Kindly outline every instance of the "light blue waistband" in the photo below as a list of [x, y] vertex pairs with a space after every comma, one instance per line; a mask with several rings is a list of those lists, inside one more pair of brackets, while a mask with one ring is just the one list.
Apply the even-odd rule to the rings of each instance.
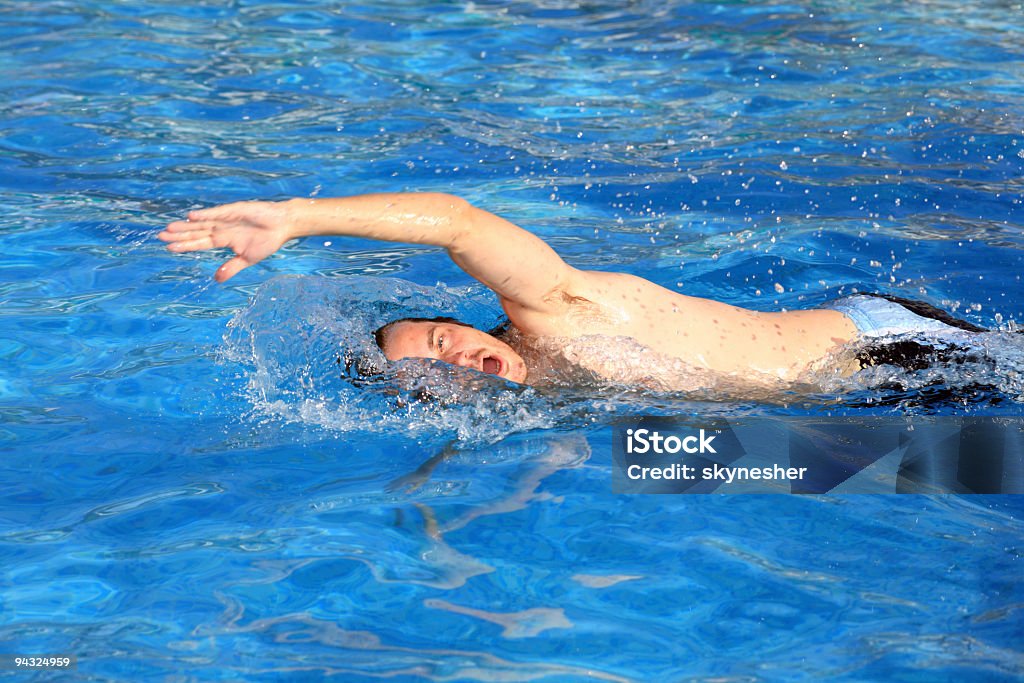
[[825, 307], [842, 312], [853, 321], [861, 335], [868, 337], [876, 337], [922, 333], [956, 333], [958, 337], [966, 332], [936, 320], [917, 315], [899, 304], [880, 297], [860, 295], [852, 295], [829, 303]]

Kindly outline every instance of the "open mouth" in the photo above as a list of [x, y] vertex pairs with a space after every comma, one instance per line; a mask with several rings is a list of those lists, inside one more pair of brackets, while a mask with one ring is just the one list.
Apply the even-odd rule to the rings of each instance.
[[482, 362], [482, 368], [484, 372], [497, 375], [501, 374], [502, 365], [501, 360], [495, 357], [489, 357], [484, 358]]

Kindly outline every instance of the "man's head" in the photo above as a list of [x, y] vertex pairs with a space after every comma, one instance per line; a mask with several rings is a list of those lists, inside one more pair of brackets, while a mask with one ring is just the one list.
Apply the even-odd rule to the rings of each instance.
[[491, 335], [451, 318], [440, 317], [436, 318], [403, 318], [384, 325], [375, 332], [375, 339], [387, 359], [391, 361], [407, 358], [423, 358], [440, 360], [444, 362], [496, 375], [518, 383], [524, 383], [527, 375], [525, 362], [509, 345]]

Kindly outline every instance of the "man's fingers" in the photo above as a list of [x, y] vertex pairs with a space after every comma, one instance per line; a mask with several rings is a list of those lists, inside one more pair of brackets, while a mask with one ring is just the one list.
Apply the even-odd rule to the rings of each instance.
[[204, 231], [195, 230], [184, 232], [170, 232], [166, 230], [157, 235], [157, 238], [166, 242], [179, 242], [199, 239], [201, 237], [210, 235], [210, 231]]
[[[168, 243], [166, 248], [170, 251], [178, 253], [205, 250], [217, 248], [231, 248], [237, 253], [248, 250], [251, 246], [250, 241], [240, 228], [248, 228], [252, 227], [247, 221], [247, 215], [252, 212], [249, 206], [253, 202], [240, 202], [192, 211], [188, 213], [188, 220], [171, 222], [157, 235], [158, 239]], [[216, 272], [214, 277], [219, 282], [226, 281], [254, 263], [241, 256], [236, 256], [223, 264]]]
[[164, 232], [176, 233], [183, 232], [193, 231], [197, 229], [197, 224], [189, 221], [175, 221], [170, 223], [164, 228]]
[[170, 233], [174, 234], [200, 231], [205, 232], [209, 232], [224, 226], [220, 221], [200, 220], [190, 221], [176, 221], [169, 224], [165, 227], [163, 233]]
[[175, 252], [185, 252], [211, 249], [216, 246], [212, 238], [209, 235], [196, 237], [175, 237], [167, 247], [168, 250]]
[[216, 272], [214, 277], [216, 281], [222, 283], [235, 275], [242, 270], [248, 267], [252, 264], [242, 257], [236, 256], [223, 264]]
[[228, 219], [237, 215], [240, 207], [244, 206], [247, 202], [237, 202], [235, 203], [195, 210], [188, 213], [189, 221], [218, 220]]

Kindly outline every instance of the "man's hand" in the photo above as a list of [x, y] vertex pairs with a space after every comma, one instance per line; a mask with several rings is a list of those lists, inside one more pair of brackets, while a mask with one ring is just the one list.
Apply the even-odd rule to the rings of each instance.
[[223, 264], [216, 272], [215, 279], [219, 282], [224, 282], [243, 270], [277, 251], [283, 244], [294, 236], [291, 215], [285, 203], [265, 202], [241, 202], [190, 212], [187, 221], [178, 221], [170, 224], [156, 237], [168, 243], [167, 250], [174, 252], [187, 252], [217, 248], [229, 248], [237, 255]]
[[456, 265], [496, 293], [509, 317], [522, 330], [524, 325], [538, 334], [558, 335], [563, 330], [562, 317], [568, 304], [577, 295], [586, 299], [586, 292], [580, 293], [581, 272], [567, 265], [546, 243], [536, 236], [499, 217], [450, 194], [425, 192], [370, 194], [339, 198], [295, 199], [283, 202], [243, 202], [192, 212], [188, 221], [171, 223], [159, 236], [173, 253], [230, 247], [237, 255], [219, 268], [214, 278], [220, 283], [275, 252], [290, 238], [334, 235], [394, 242], [444, 247]]

